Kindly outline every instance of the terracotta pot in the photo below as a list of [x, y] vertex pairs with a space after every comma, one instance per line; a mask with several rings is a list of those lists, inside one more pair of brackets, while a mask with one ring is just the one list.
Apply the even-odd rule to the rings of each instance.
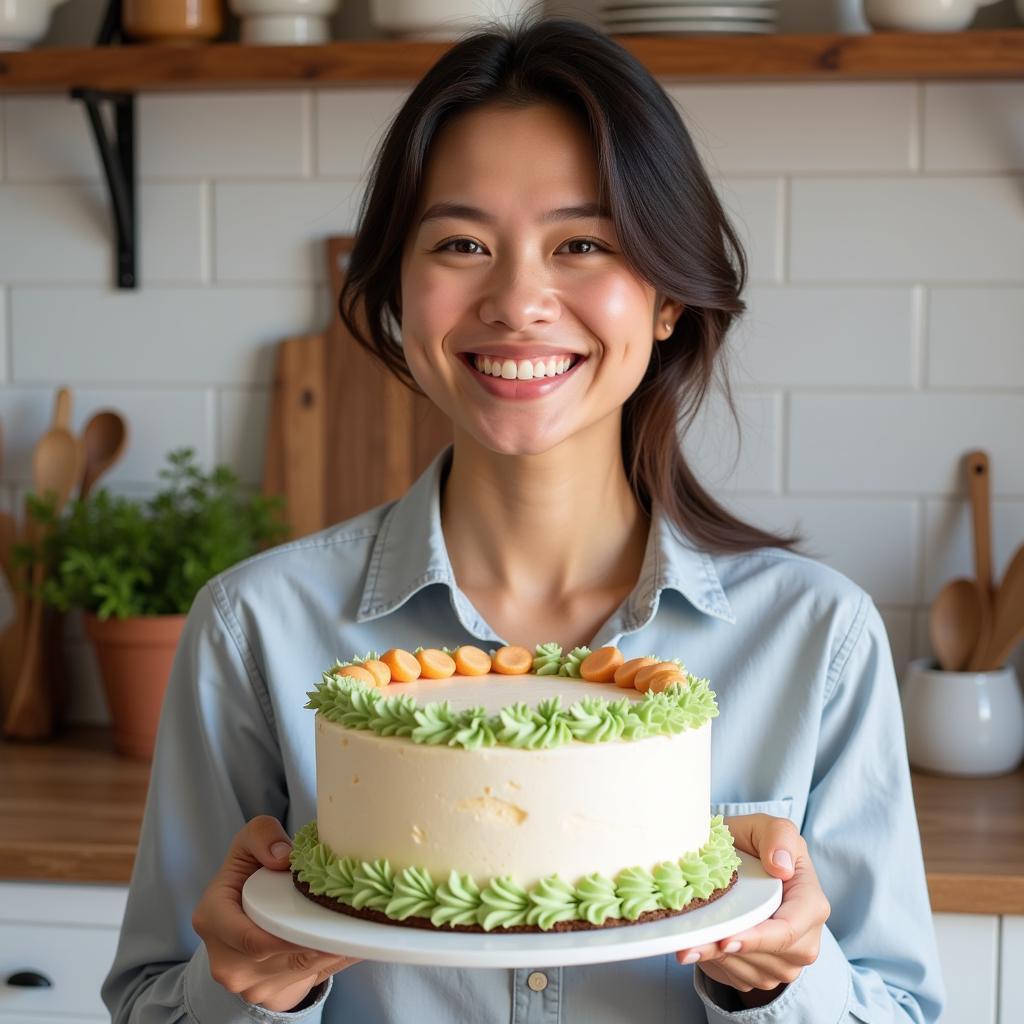
[[126, 34], [133, 38], [155, 43], [189, 44], [207, 41], [220, 35], [224, 31], [225, 15], [223, 0], [123, 0], [122, 25]]
[[113, 724], [115, 749], [121, 755], [147, 759], [152, 757], [163, 699], [173, 659], [185, 619], [184, 614], [101, 620], [88, 613], [83, 618], [85, 630], [95, 648]]

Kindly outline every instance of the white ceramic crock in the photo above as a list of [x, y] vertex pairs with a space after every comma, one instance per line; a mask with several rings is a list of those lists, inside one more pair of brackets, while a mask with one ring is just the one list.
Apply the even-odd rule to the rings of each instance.
[[55, 8], [62, 5], [67, 0], [0, 0], [0, 51], [21, 50], [31, 46], [46, 34], [52, 13]]
[[327, 42], [331, 39], [330, 19], [340, 6], [340, 0], [230, 0], [230, 9], [241, 19], [240, 42], [251, 44], [309, 44]]
[[909, 663], [901, 694], [909, 760], [913, 767], [933, 773], [964, 776], [987, 776], [1004, 774], [1014, 770], [1024, 756], [1024, 699], [1017, 676], [1012, 666], [989, 672], [942, 672], [931, 659], [917, 659]]
[[866, 19], [872, 28], [880, 30], [904, 30], [926, 32], [958, 31], [965, 28], [973, 21], [978, 8], [994, 4], [1000, 0], [864, 0], [864, 11]]

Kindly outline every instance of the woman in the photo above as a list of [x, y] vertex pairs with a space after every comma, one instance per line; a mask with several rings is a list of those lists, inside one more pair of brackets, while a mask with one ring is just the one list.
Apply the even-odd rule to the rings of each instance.
[[[691, 420], [712, 381], [729, 325], [743, 309], [744, 256], [672, 103], [643, 67], [604, 35], [566, 19], [476, 33], [451, 49], [415, 88], [382, 141], [341, 301], [342, 315], [367, 347], [450, 416], [455, 439], [402, 499], [248, 561], [211, 582], [191, 610], [167, 696], [121, 944], [103, 993], [116, 1021], [234, 1020], [628, 1022], [723, 1020], [807, 1022], [937, 1020], [942, 998], [891, 656], [882, 622], [869, 597], [847, 578], [795, 552], [795, 540], [760, 531], [728, 514], [694, 479], [677, 442], [677, 422]], [[315, 816], [314, 762], [304, 690], [334, 658], [373, 647], [546, 642], [677, 653], [718, 693], [712, 786], [713, 812], [725, 814], [738, 843], [785, 883], [783, 904], [771, 920], [727, 940], [670, 956], [546, 972], [418, 968], [350, 960], [295, 947], [260, 930], [240, 910], [241, 885], [260, 866], [287, 870], [288, 835]]]

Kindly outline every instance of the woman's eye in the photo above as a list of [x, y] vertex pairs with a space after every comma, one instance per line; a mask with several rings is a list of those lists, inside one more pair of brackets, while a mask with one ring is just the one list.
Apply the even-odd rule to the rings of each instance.
[[[475, 255], [479, 253], [463, 250], [455, 250], [450, 247], [466, 242], [469, 246], [480, 246], [480, 243], [468, 238], [456, 238], [441, 244], [436, 251], [441, 252], [447, 251], [462, 255]], [[578, 238], [566, 242], [562, 246], [579, 245], [587, 245], [605, 251], [609, 251], [605, 245], [593, 239], [585, 238]], [[577, 252], [572, 255], [586, 255], [590, 252]]]

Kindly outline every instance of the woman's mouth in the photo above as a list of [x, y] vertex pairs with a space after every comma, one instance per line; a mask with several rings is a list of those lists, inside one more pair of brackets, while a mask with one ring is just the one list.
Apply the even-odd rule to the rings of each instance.
[[560, 387], [587, 358], [576, 353], [551, 356], [538, 356], [515, 359], [461, 352], [461, 359], [481, 385], [491, 394], [508, 398], [526, 398], [541, 397]]

